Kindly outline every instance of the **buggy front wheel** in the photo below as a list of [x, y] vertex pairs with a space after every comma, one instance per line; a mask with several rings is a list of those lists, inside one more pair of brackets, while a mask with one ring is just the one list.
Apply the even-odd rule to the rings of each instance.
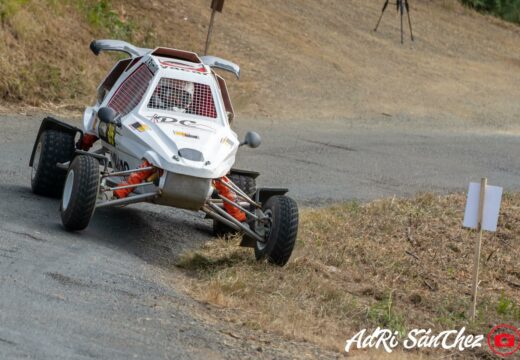
[[269, 223], [266, 227], [266, 242], [256, 242], [255, 251], [255, 255], [257, 260], [267, 259], [271, 263], [281, 266], [284, 266], [288, 261], [293, 251], [297, 236], [299, 218], [297, 205], [295, 201], [289, 197], [280, 195], [269, 198], [263, 207], [263, 212], [269, 219]]
[[90, 156], [84, 155], [78, 155], [72, 162], [68, 170], [66, 177], [61, 204], [61, 217], [63, 225], [67, 231], [77, 231], [85, 229], [88, 225], [94, 213], [100, 182], [100, 177], [99, 164], [98, 160]]

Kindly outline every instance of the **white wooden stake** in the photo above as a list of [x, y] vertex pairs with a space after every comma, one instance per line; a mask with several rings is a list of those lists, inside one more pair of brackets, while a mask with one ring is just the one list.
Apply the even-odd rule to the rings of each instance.
[[474, 264], [473, 273], [472, 296], [472, 305], [470, 311], [470, 316], [472, 321], [475, 321], [477, 302], [477, 298], [479, 278], [479, 265], [481, 253], [481, 247], [483, 230], [482, 227], [485, 203], [485, 198], [487, 182], [487, 178], [482, 178], [480, 188], [479, 206], [478, 219], [478, 226], [477, 230], [479, 233], [478, 238], [475, 244], [475, 249]]

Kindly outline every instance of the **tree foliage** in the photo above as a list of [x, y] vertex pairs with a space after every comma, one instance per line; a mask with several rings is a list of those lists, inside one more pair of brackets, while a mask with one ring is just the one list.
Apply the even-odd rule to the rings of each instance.
[[520, 0], [460, 0], [464, 4], [472, 7], [477, 10], [491, 13], [504, 19], [513, 22], [520, 23]]

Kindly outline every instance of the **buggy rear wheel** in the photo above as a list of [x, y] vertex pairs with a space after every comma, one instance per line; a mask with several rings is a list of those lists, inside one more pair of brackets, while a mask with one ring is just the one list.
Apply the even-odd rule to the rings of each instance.
[[227, 176], [229, 180], [230, 180], [249, 196], [252, 197], [256, 192], [256, 181], [255, 177], [247, 175], [241, 174], [231, 174]]
[[100, 177], [99, 164], [98, 160], [90, 156], [82, 155], [78, 155], [72, 162], [67, 173], [63, 193], [61, 204], [61, 217], [63, 225], [67, 231], [77, 231], [85, 229], [88, 225], [94, 213], [100, 182]]
[[284, 266], [288, 261], [293, 251], [297, 236], [299, 218], [297, 205], [295, 201], [287, 196], [278, 195], [269, 198], [263, 207], [264, 214], [269, 217], [269, 225], [266, 226], [266, 241], [264, 243], [257, 241], [255, 247], [255, 256], [257, 260], [266, 260], [279, 266]]
[[53, 130], [46, 130], [38, 137], [31, 174], [31, 187], [33, 192], [39, 195], [53, 197], [59, 197], [62, 191], [66, 175], [66, 171], [57, 167], [57, 163], [64, 163], [69, 161], [73, 158], [75, 149], [74, 139], [74, 135], [69, 133]]

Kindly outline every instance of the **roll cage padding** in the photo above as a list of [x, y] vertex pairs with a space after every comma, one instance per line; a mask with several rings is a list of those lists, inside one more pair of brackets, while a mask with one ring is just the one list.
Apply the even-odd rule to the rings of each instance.
[[39, 139], [42, 133], [47, 130], [54, 130], [63, 132], [71, 134], [75, 137], [77, 133], [80, 133], [80, 142], [83, 136], [83, 131], [80, 129], [51, 117], [47, 117], [43, 119], [34, 144], [30, 159], [29, 166], [33, 166], [34, 157]]

